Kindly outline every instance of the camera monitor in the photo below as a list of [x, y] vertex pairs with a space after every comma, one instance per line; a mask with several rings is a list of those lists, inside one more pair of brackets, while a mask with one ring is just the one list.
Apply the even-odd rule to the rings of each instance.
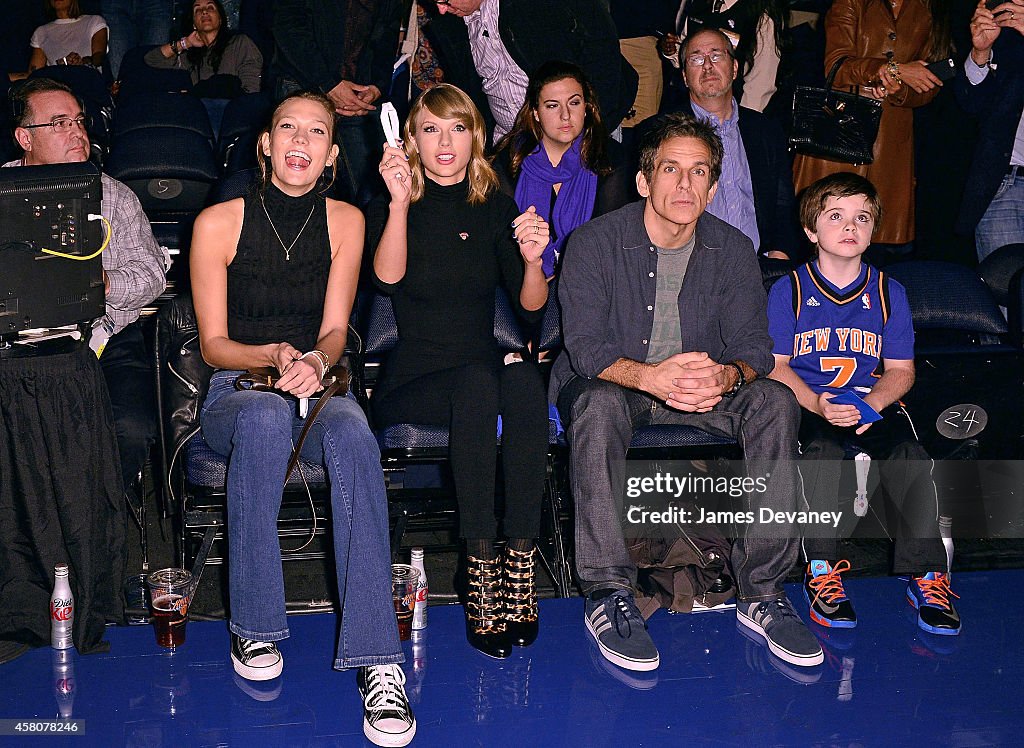
[[108, 231], [100, 220], [102, 188], [100, 172], [94, 164], [86, 163], [0, 168], [0, 337], [9, 338], [29, 329], [58, 327], [88, 321], [104, 314], [104, 289], [100, 251], [109, 240]]

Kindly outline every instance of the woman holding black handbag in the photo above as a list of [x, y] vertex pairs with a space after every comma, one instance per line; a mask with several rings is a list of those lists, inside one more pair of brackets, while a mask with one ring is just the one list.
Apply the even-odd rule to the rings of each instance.
[[826, 45], [825, 72], [829, 71], [836, 61], [846, 57], [835, 76], [835, 87], [843, 90], [859, 85], [861, 94], [883, 101], [878, 137], [875, 142], [873, 163], [857, 165], [798, 155], [794, 163], [794, 184], [797, 192], [826, 175], [842, 171], [859, 173], [876, 185], [886, 212], [873, 237], [876, 244], [905, 245], [914, 240], [914, 210], [913, 109], [931, 101], [943, 83], [925, 68], [927, 62], [947, 58], [952, 50], [946, 15], [939, 10], [939, 0], [836, 0], [825, 17]]

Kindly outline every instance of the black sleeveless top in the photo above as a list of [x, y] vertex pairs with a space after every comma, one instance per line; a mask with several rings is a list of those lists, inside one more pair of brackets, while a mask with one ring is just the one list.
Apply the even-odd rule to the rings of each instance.
[[331, 258], [325, 199], [314, 189], [300, 197], [289, 197], [271, 184], [265, 191], [262, 204], [259, 192], [253, 191], [244, 198], [243, 223], [235, 257], [227, 269], [227, 318], [229, 338], [240, 343], [258, 345], [285, 341], [304, 353], [315, 347], [322, 319]]

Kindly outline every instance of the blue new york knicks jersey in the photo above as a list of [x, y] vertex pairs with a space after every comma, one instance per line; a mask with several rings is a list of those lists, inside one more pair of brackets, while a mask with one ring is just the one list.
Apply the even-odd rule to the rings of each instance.
[[863, 264], [858, 279], [844, 289], [838, 289], [821, 275], [814, 262], [801, 266], [775, 283], [769, 292], [769, 328], [774, 344], [773, 353], [791, 356], [789, 365], [816, 394], [825, 391], [838, 393], [856, 388], [862, 392], [869, 391], [880, 372], [879, 362], [884, 358], [902, 360], [913, 359], [914, 340], [911, 315], [904, 288], [870, 265]]

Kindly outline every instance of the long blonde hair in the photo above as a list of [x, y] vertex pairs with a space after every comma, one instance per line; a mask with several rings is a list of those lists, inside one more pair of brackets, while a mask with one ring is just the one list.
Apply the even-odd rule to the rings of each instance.
[[413, 105], [404, 125], [404, 136], [411, 174], [411, 202], [416, 202], [423, 198], [426, 178], [421, 159], [415, 141], [417, 117], [425, 109], [438, 118], [457, 120], [470, 129], [472, 136], [472, 151], [467, 170], [469, 181], [468, 202], [473, 205], [482, 204], [498, 186], [498, 176], [484, 155], [486, 144], [486, 128], [482, 116], [468, 95], [460, 89], [450, 84], [440, 84], [424, 92]]

